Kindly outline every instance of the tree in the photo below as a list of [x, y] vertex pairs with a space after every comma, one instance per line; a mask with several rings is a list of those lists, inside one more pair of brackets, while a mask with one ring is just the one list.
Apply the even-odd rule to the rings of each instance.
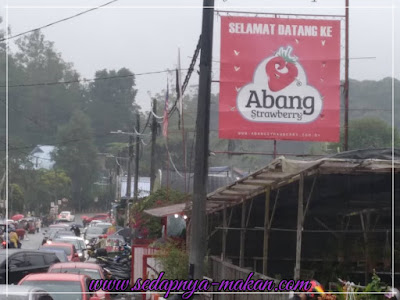
[[[392, 147], [392, 127], [390, 126], [384, 121], [376, 117], [365, 117], [360, 119], [354, 120], [349, 123], [348, 140], [348, 146], [349, 150], [359, 149]], [[329, 149], [336, 149], [339, 147], [343, 152], [344, 138], [343, 130], [341, 134], [341, 139], [340, 143], [334, 143], [329, 145]], [[394, 134], [395, 146], [399, 145], [400, 138], [397, 130], [394, 128]]]
[[71, 190], [71, 180], [65, 172], [65, 171], [56, 169], [50, 170], [41, 169], [37, 172], [39, 172], [39, 188], [43, 195], [40, 200], [40, 206], [45, 205], [46, 207], [50, 207], [50, 202], [55, 202], [63, 198], [70, 198]]
[[[96, 80], [89, 84], [89, 101], [87, 105], [88, 113], [92, 121], [92, 125], [96, 135], [104, 137], [97, 143], [102, 152], [108, 143], [115, 142], [126, 142], [127, 136], [113, 135], [106, 136], [112, 131], [120, 130], [127, 131], [133, 131], [133, 114], [138, 108], [135, 104], [135, 100], [136, 90], [134, 89], [135, 83], [135, 79], [133, 73], [125, 68], [123, 68], [117, 71], [113, 70], [108, 71], [105, 69], [96, 72], [95, 76]], [[107, 77], [118, 77], [113, 79], [101, 80]]]
[[17, 184], [10, 184], [8, 188], [9, 196], [10, 208], [11, 212], [22, 212], [24, 209], [24, 195], [23, 191], [19, 185]]
[[72, 195], [72, 202], [80, 212], [83, 207], [87, 207], [92, 196], [92, 188], [94, 183], [98, 176], [99, 163], [97, 157], [97, 150], [93, 141], [92, 131], [89, 118], [82, 111], [76, 111], [72, 116], [68, 124], [61, 127], [58, 131], [58, 148], [54, 155], [55, 167], [63, 169], [71, 179]]
[[[53, 144], [56, 138], [58, 125], [67, 123], [74, 110], [83, 108], [85, 92], [80, 83], [40, 85], [34, 85], [38, 83], [50, 83], [60, 81], [67, 81], [79, 79], [79, 74], [72, 68], [72, 64], [64, 61], [59, 53], [55, 50], [54, 43], [46, 40], [43, 34], [39, 31], [35, 31], [16, 40], [17, 52], [9, 58], [9, 78], [10, 86], [18, 85], [15, 87], [10, 87], [9, 92], [10, 135], [18, 135], [31, 145], [41, 144]], [[34, 84], [31, 86], [17, 86], [22, 84]]]

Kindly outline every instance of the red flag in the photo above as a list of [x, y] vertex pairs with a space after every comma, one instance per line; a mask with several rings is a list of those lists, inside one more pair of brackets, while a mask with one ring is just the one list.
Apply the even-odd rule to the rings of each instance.
[[163, 122], [163, 135], [166, 137], [168, 134], [168, 113], [169, 95], [169, 89], [168, 84], [167, 82], [167, 87], [165, 103], [164, 111]]

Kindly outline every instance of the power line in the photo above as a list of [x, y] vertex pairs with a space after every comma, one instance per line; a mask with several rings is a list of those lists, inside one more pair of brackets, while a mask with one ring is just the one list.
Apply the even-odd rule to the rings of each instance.
[[[76, 79], [67, 81], [45, 82], [40, 83], [24, 84], [8, 85], [8, 87], [8, 88], [21, 87], [44, 86], [48, 86], [62, 84], [67, 84], [83, 82], [87, 82], [105, 80], [121, 78], [125, 78], [137, 76], [150, 75], [164, 73], [171, 72], [171, 70], [167, 69], [168, 70], [155, 71], [149, 72], [137, 73], [125, 75], [120, 75], [104, 77], [99, 78], [83, 79]], [[4, 88], [7, 87], [7, 86], [3, 85], [4, 86], [0, 86], [0, 88]]]
[[13, 39], [20, 36], [24, 35], [28, 33], [37, 31], [54, 25], [60, 23], [77, 17], [90, 12], [109, 5], [119, 0], [114, 0], [109, 2], [108, 2], [97, 7], [92, 8], [74, 15], [56, 21], [40, 27], [33, 29], [14, 35], [6, 37], [2, 39], [0, 39], [0, 42], [2, 42], [6, 40]]

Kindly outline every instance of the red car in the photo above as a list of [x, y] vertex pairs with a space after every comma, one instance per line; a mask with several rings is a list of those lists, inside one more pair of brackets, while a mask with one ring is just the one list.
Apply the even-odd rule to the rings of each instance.
[[[48, 269], [48, 273], [60, 273], [79, 274], [86, 275], [95, 280], [100, 279], [106, 279], [104, 275], [104, 271], [98, 264], [92, 263], [85, 263], [81, 262], [77, 263], [71, 263], [58, 263], [54, 264]], [[102, 290], [98, 290], [95, 294], [99, 299], [104, 299], [108, 300], [111, 299], [109, 293]]]
[[101, 213], [103, 214], [98, 214], [91, 217], [83, 216], [81, 218], [83, 222], [84, 225], [88, 224], [92, 221], [95, 220], [108, 221], [110, 217], [109, 218], [109, 214], [105, 213]]
[[66, 253], [68, 260], [68, 261], [73, 262], [80, 262], [80, 259], [78, 254], [74, 245], [69, 243], [61, 243], [53, 242], [49, 241], [49, 242], [41, 246], [39, 249], [43, 249], [43, 248], [47, 249], [64, 250], [65, 254]]
[[[72, 274], [66, 274], [41, 273], [37, 274], [28, 274], [20, 281], [18, 285], [24, 286], [28, 286], [39, 287], [44, 290], [48, 292], [54, 299], [63, 299], [86, 300], [99, 300], [99, 298], [92, 295], [94, 294], [87, 289], [91, 280], [88, 276], [84, 275]], [[69, 294], [58, 294], [64, 292]]]

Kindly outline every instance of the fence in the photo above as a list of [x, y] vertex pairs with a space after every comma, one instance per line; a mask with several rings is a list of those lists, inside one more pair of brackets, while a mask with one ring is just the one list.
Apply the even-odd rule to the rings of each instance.
[[[248, 276], [252, 271], [247, 269], [241, 268], [228, 262], [222, 260], [217, 257], [212, 256], [210, 259], [210, 275], [214, 282], [220, 282], [223, 280], [235, 280], [242, 279], [244, 282]], [[270, 293], [272, 294], [258, 294], [255, 292], [251, 293], [243, 294], [240, 293], [230, 294], [213, 294], [212, 297], [213, 300], [276, 300], [285, 300], [289, 299], [288, 294], [281, 293], [283, 294]], [[258, 273], [254, 273], [252, 280], [256, 281], [256, 280], [260, 279], [265, 280], [277, 280]]]

